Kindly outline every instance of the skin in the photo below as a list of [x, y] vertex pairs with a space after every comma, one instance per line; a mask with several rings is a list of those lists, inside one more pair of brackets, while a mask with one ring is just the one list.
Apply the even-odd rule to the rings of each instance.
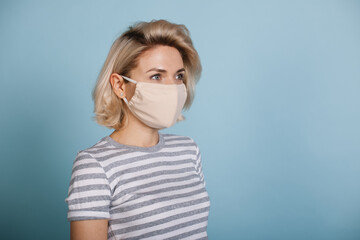
[[108, 223], [108, 219], [103, 219], [99, 220], [89, 220], [75, 221], [71, 221], [70, 226], [70, 239], [73, 240], [107, 240]]
[[[162, 84], [179, 84], [183, 83], [180, 77], [184, 75], [184, 71], [179, 72], [177, 71], [184, 68], [183, 61], [181, 55], [177, 49], [169, 46], [157, 46], [145, 52], [140, 56], [137, 67], [133, 69], [127, 77], [139, 82], [154, 82]], [[129, 123], [125, 128], [120, 130], [121, 131], [116, 130], [110, 135], [114, 140], [122, 144], [143, 147], [150, 147], [156, 145], [159, 139], [158, 133], [158, 129], [153, 128], [146, 125], [139, 120], [129, 111]], [[110, 82], [114, 92], [119, 98], [125, 98], [130, 101], [135, 92], [136, 84], [130, 82], [126, 83], [120, 75], [113, 73], [110, 78]], [[161, 72], [157, 70], [148, 71], [153, 68], [165, 70], [167, 72]], [[124, 95], [120, 95], [121, 91]]]
[[[161, 84], [179, 84], [183, 83], [183, 77], [185, 74], [183, 62], [180, 52], [176, 48], [172, 47], [159, 45], [152, 48], [141, 54], [138, 60], [138, 64], [136, 68], [132, 69], [128, 77], [138, 82], [155, 82]], [[114, 131], [109, 137], [122, 144], [143, 147], [150, 147], [156, 145], [159, 141], [158, 129], [147, 126], [138, 119], [128, 110], [129, 122], [123, 129]], [[107, 218], [99, 220], [92, 220], [72, 221], [70, 226], [71, 240], [107, 240], [108, 222]], [[110, 77], [110, 83], [115, 94], [120, 98], [125, 98], [130, 101], [135, 92], [136, 84], [130, 82], [126, 83], [120, 75], [113, 73]], [[160, 68], [165, 71], [159, 71]]]

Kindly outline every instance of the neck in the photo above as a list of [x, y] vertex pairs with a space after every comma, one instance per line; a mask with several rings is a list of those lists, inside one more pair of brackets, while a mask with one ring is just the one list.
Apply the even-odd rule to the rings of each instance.
[[143, 123], [139, 120], [138, 120], [132, 113], [128, 114], [129, 119], [128, 120], [128, 124], [119, 130], [116, 130], [109, 136], [121, 144], [142, 147], [151, 147], [158, 144], [159, 140], [158, 129], [151, 128]]

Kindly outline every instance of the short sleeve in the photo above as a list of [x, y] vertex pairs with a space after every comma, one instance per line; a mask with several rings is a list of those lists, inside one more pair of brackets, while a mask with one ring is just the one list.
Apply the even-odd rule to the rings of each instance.
[[202, 182], [204, 186], [206, 186], [206, 182], [204, 178], [202, 167], [201, 153], [199, 148], [197, 144], [194, 141], [196, 148], [196, 159], [195, 166], [196, 172], [199, 176], [200, 177], [200, 181]]
[[86, 152], [80, 151], [77, 155], [73, 164], [72, 171], [68, 192], [68, 197], [64, 200], [68, 205], [67, 219], [70, 221], [79, 220], [102, 219], [109, 219], [110, 215], [109, 211], [111, 199], [111, 191], [108, 179], [104, 170], [98, 161]]

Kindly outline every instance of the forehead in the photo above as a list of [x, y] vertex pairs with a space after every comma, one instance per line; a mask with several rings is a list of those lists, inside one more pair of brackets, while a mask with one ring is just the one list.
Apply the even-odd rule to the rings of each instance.
[[156, 46], [146, 51], [142, 54], [140, 56], [138, 62], [138, 68], [141, 70], [146, 71], [151, 68], [161, 68], [170, 71], [176, 71], [180, 68], [183, 68], [183, 60], [180, 53], [176, 48], [168, 46]]

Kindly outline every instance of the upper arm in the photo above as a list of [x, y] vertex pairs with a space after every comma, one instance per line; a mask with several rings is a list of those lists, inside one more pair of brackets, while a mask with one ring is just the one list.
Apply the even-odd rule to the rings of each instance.
[[205, 181], [203, 172], [202, 168], [202, 164], [201, 155], [200, 149], [196, 142], [190, 137], [189, 137], [193, 143], [195, 147], [196, 151], [195, 156], [196, 154], [195, 164], [195, 168], [196, 172], [199, 176], [200, 180], [204, 185], [204, 186], [206, 185], [206, 181]]
[[87, 220], [75, 221], [71, 221], [70, 228], [70, 239], [73, 240], [106, 240], [108, 239], [107, 235], [108, 227], [108, 219], [99, 219], [95, 220]]
[[101, 165], [90, 155], [86, 153], [80, 152], [73, 163], [72, 174], [69, 187], [68, 196], [65, 200], [68, 205], [68, 212], [67, 217], [69, 221], [87, 220], [108, 219], [110, 218], [110, 213], [109, 211], [111, 199], [111, 192], [109, 183], [105, 172]]
[[101, 165], [90, 155], [84, 152], [79, 152], [73, 164], [72, 175], [69, 187], [68, 196], [65, 200], [68, 205], [68, 212], [67, 217], [71, 224], [70, 223], [71, 240], [96, 239], [107, 239], [108, 225], [108, 221], [110, 217], [109, 209], [111, 200], [111, 192], [108, 180], [105, 172]]
[[196, 171], [200, 178], [200, 180], [204, 185], [205, 186], [206, 184], [206, 180], [205, 182], [202, 166], [201, 154], [200, 150], [198, 146], [195, 147], [197, 148], [196, 155]]

